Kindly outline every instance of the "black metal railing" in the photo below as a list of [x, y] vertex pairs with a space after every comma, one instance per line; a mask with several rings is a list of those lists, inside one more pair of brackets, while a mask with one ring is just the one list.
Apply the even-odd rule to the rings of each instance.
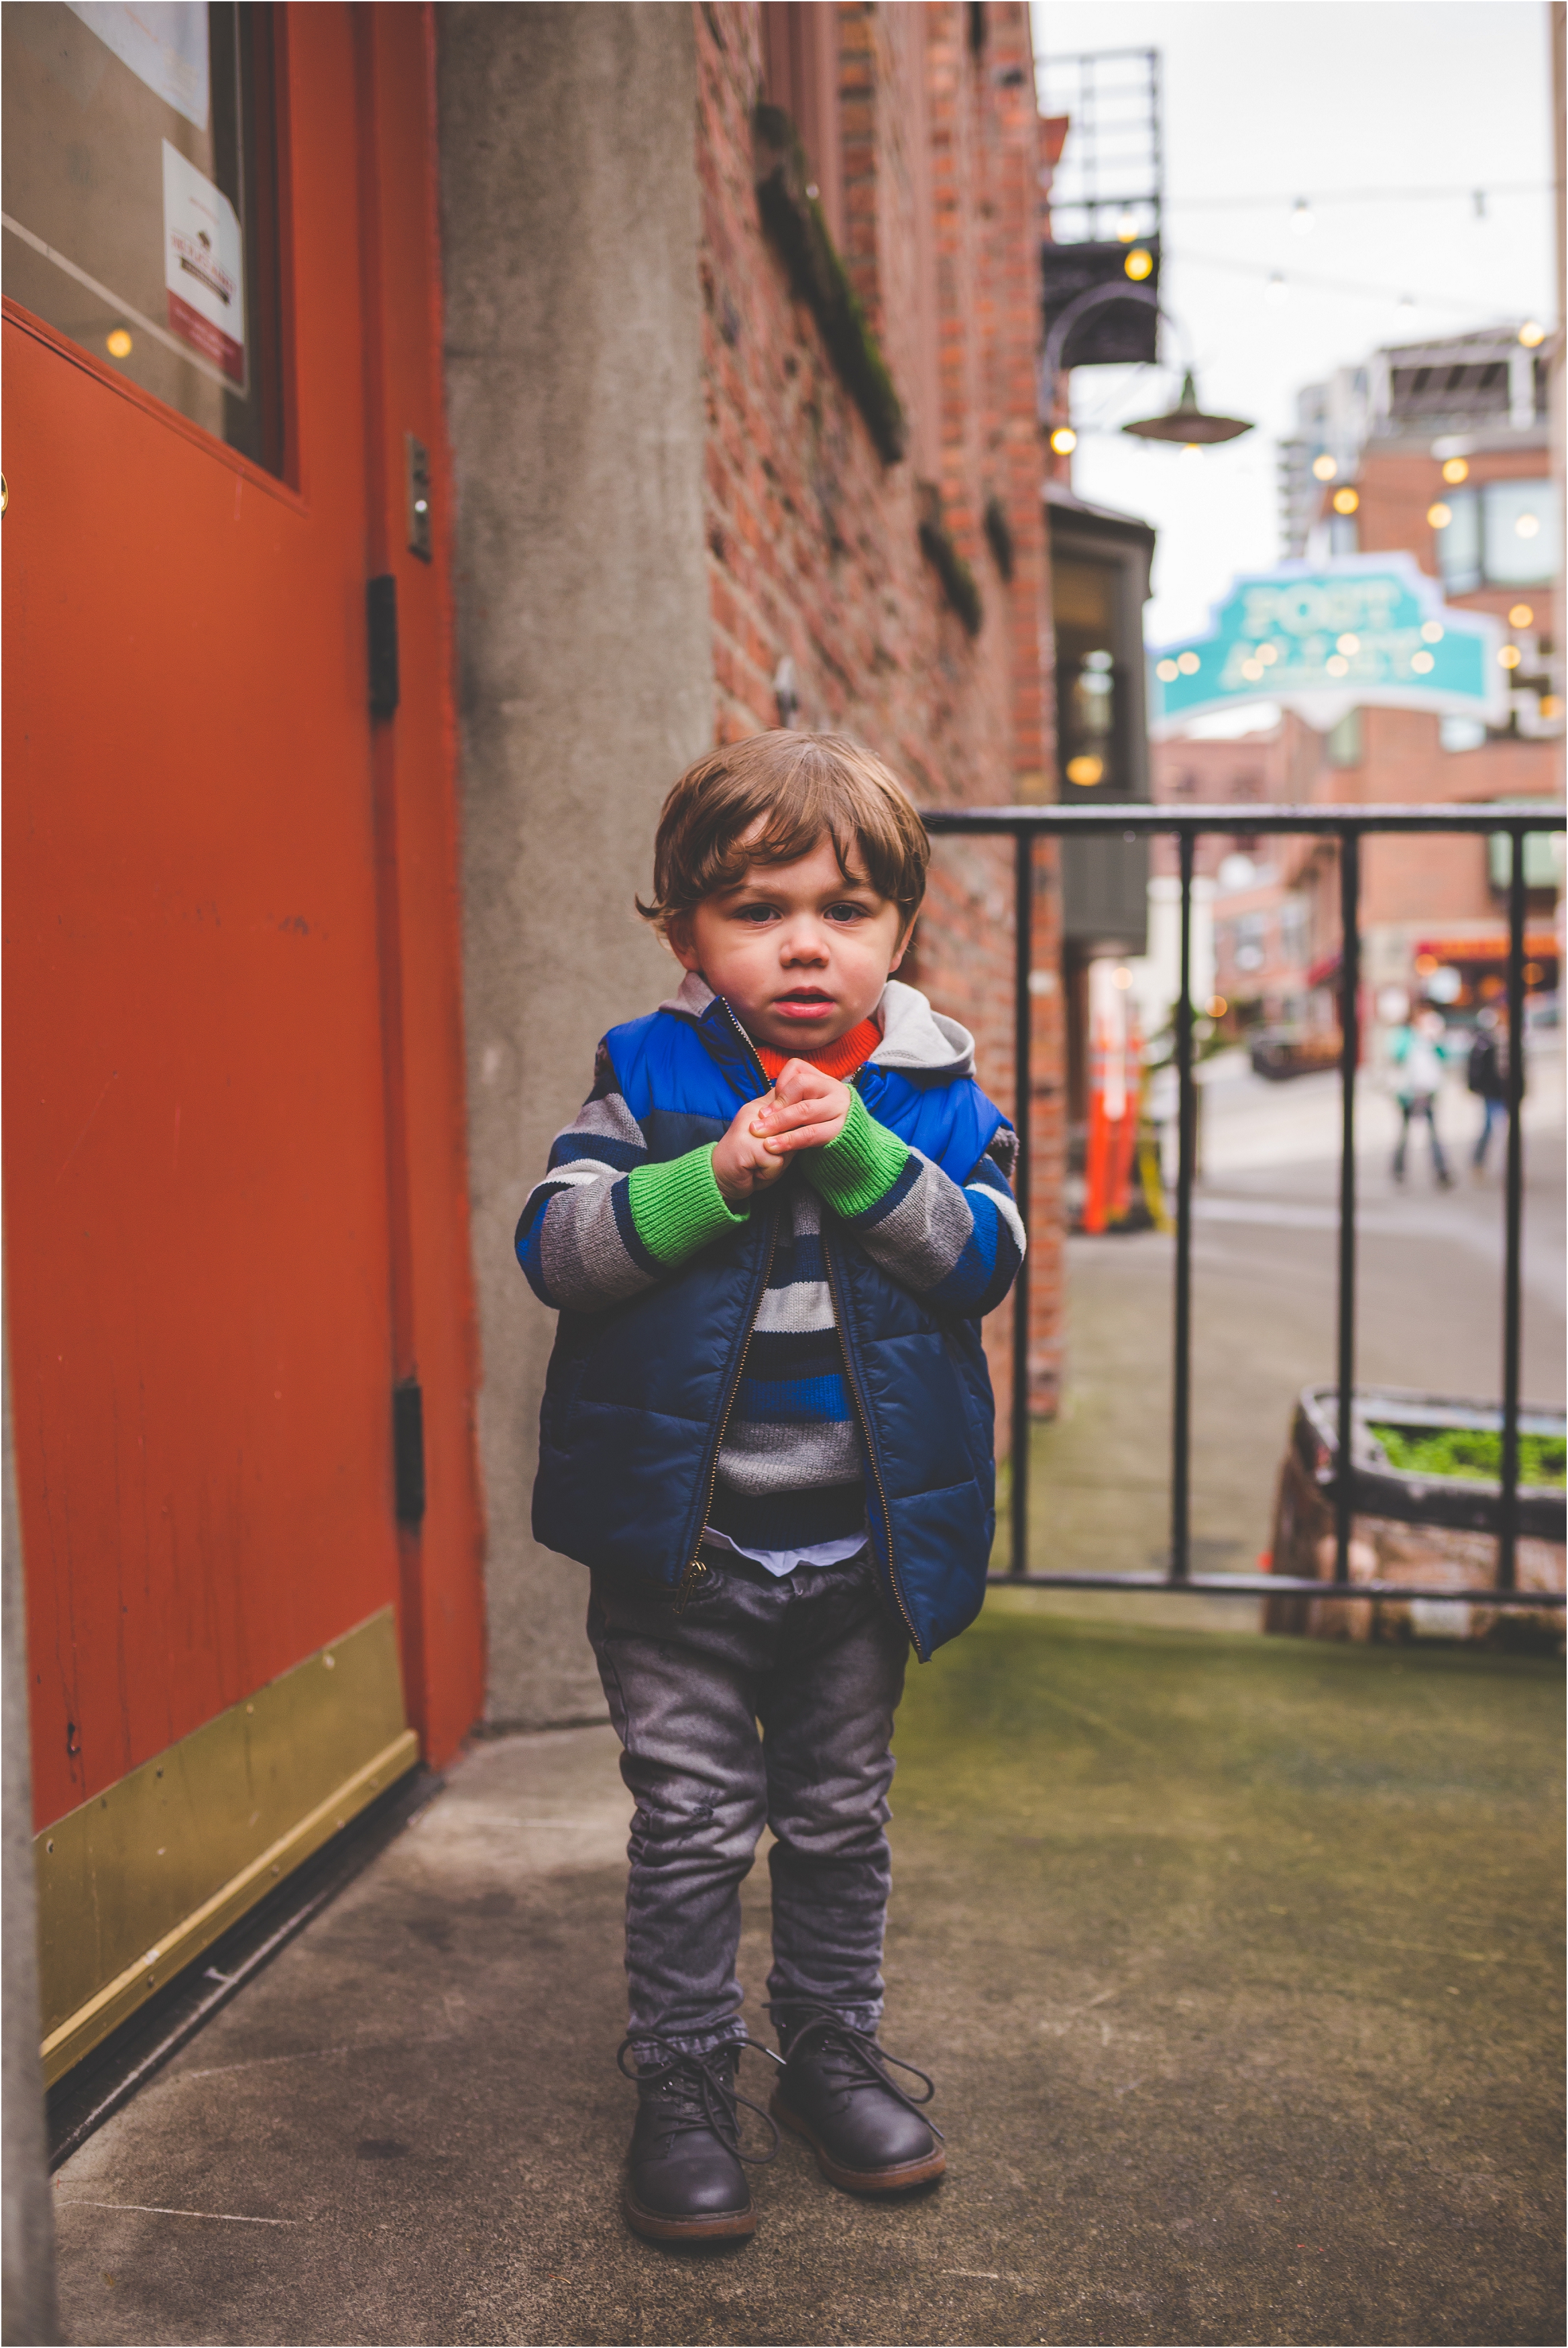
[[[1009, 1570], [990, 1579], [1016, 1585], [1170, 1591], [1239, 1596], [1317, 1594], [1369, 1600], [1425, 1598], [1538, 1606], [1563, 1606], [1563, 1592], [1517, 1588], [1522, 1195], [1522, 1107], [1524, 1066], [1526, 885], [1523, 836], [1565, 829], [1562, 806], [1454, 805], [1259, 806], [1017, 806], [927, 812], [924, 820], [934, 838], [958, 835], [1010, 838], [1015, 858], [1015, 1079], [1020, 1155], [1016, 1189], [1027, 1227], [1030, 1200], [1035, 840], [1101, 833], [1175, 836], [1180, 870], [1179, 984], [1173, 1021], [1178, 1106], [1169, 1562], [1165, 1572], [1029, 1571], [1030, 1478], [1030, 1262], [1027, 1253], [1014, 1292], [1011, 1421]], [[1500, 1529], [1495, 1586], [1485, 1589], [1429, 1588], [1349, 1578], [1354, 1490], [1352, 1447], [1357, 1296], [1356, 1079], [1360, 1057], [1359, 843], [1369, 833], [1506, 834], [1512, 841], [1507, 986], [1509, 1025]], [[1245, 833], [1328, 836], [1338, 843], [1342, 939], [1339, 976], [1341, 1126], [1337, 1263], [1337, 1436], [1334, 1489], [1336, 1555], [1333, 1583], [1278, 1575], [1195, 1575], [1190, 1570], [1192, 1278], [1191, 1235], [1196, 1123], [1191, 973], [1191, 911], [1194, 844], [1200, 835]]]

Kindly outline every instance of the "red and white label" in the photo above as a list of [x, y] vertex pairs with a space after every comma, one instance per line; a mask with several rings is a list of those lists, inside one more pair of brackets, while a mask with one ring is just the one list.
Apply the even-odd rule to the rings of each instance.
[[242, 232], [237, 215], [226, 197], [166, 139], [162, 145], [166, 292], [169, 330], [242, 393], [247, 385]]

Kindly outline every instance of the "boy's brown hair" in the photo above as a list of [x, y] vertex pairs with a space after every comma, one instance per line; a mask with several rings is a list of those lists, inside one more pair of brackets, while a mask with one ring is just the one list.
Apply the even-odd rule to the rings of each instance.
[[735, 886], [750, 866], [786, 864], [809, 854], [825, 834], [847, 882], [850, 854], [856, 850], [873, 889], [899, 906], [906, 933], [924, 899], [930, 840], [907, 793], [879, 758], [844, 737], [780, 729], [756, 734], [708, 754], [682, 773], [665, 800], [656, 837], [652, 901], [636, 900], [640, 913], [663, 929], [717, 891]]

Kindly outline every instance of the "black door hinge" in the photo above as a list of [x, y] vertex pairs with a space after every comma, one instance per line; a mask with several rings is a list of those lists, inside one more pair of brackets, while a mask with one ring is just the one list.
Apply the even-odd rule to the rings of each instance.
[[368, 647], [369, 707], [373, 718], [391, 718], [399, 705], [400, 691], [396, 580], [391, 573], [369, 579], [366, 590]]
[[417, 1378], [412, 1376], [396, 1384], [393, 1390], [393, 1416], [395, 1512], [399, 1524], [419, 1526], [425, 1511], [425, 1488], [422, 1390]]

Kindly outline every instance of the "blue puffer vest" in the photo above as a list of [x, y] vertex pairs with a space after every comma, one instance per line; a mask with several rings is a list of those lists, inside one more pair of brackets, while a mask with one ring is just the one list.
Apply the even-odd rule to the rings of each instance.
[[[745, 1226], [711, 1244], [654, 1288], [599, 1313], [561, 1313], [542, 1409], [532, 1527], [540, 1543], [592, 1566], [681, 1585], [700, 1546], [728, 1414], [771, 1261], [782, 1207], [776, 1196], [753, 1209]], [[994, 1530], [993, 1397], [977, 1319], [939, 1315], [886, 1273], [830, 1211], [824, 1214], [824, 1247], [866, 1460], [868, 1523], [886, 1600], [905, 1623], [921, 1661], [973, 1621], [982, 1603]], [[720, 1138], [742, 1104], [766, 1090], [768, 1082], [728, 1007], [715, 998], [698, 1020], [664, 1008], [611, 1031], [605, 1042], [623, 1096], [657, 1162]], [[969, 1076], [884, 1068], [868, 1062], [853, 1080], [874, 1117], [963, 1184], [1005, 1120]]]

